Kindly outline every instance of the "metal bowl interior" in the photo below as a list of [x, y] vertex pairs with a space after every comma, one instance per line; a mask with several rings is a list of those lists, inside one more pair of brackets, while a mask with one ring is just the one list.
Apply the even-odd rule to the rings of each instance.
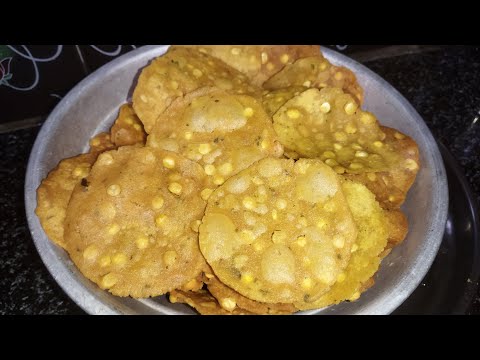
[[[34, 212], [36, 205], [36, 190], [41, 181], [60, 160], [87, 151], [88, 139], [98, 132], [110, 128], [120, 105], [128, 99], [140, 70], [154, 58], [163, 54], [169, 46], [145, 46], [122, 56], [102, 67], [81, 82], [61, 101], [48, 118], [39, 133], [32, 150], [26, 174], [25, 197], [27, 217], [32, 236], [38, 251], [47, 268], [66, 293], [89, 314], [194, 314], [193, 310], [181, 304], [170, 304], [164, 296], [151, 299], [137, 299], [115, 297], [97, 287], [80, 273], [64, 251], [49, 241]], [[365, 108], [376, 114], [383, 124], [396, 128], [414, 138], [419, 145], [422, 167], [403, 207], [410, 223], [408, 238], [384, 260], [376, 279], [376, 284], [354, 303], [344, 303], [320, 310], [304, 312], [304, 314], [389, 314], [407, 298], [419, 284], [434, 260], [442, 239], [448, 208], [448, 190], [445, 169], [437, 144], [425, 123], [408, 101], [389, 84], [364, 66], [347, 57], [327, 49], [323, 49], [324, 54], [332, 63], [348, 67], [354, 71], [365, 91]]]

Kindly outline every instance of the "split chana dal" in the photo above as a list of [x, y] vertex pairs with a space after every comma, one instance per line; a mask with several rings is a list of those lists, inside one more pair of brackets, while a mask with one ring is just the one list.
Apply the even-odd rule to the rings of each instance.
[[174, 46], [142, 69], [133, 89], [132, 103], [122, 104], [109, 132], [97, 134], [89, 141], [90, 151], [61, 161], [44, 179], [37, 190], [37, 215], [45, 232], [52, 242], [66, 250], [83, 275], [106, 291], [121, 297], [144, 298], [166, 295], [171, 303], [183, 303], [203, 315], [231, 315], [291, 314], [303, 310], [319, 309], [346, 301], [355, 301], [372, 286], [383, 258], [407, 237], [408, 221], [400, 208], [420, 168], [418, 147], [413, 139], [397, 130], [385, 127], [372, 113], [362, 110], [363, 90], [352, 70], [332, 64], [322, 55], [319, 46], [275, 45], [205, 45], [185, 46]]

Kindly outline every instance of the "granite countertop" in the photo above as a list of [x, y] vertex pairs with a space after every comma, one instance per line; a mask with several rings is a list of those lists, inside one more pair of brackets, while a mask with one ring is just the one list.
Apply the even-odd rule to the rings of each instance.
[[[446, 146], [461, 165], [478, 201], [480, 200], [480, 121], [476, 121], [480, 116], [480, 47], [457, 47], [449, 46], [435, 50], [380, 59], [364, 62], [368, 67], [383, 77], [410, 101], [423, 118], [436, 138]], [[30, 128], [0, 134], [0, 207], [1, 211], [0, 224], [1, 239], [0, 246], [0, 314], [80, 314], [84, 313], [60, 288], [44, 266], [35, 248], [27, 225], [24, 207], [24, 178], [28, 158], [39, 127]], [[480, 299], [478, 295], [474, 300], [471, 309], [478, 314]]]

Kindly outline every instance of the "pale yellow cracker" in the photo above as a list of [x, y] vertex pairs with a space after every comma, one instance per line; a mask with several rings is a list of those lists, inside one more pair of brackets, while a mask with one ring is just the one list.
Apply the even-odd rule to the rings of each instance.
[[231, 312], [226, 310], [221, 307], [217, 301], [208, 291], [204, 290], [196, 291], [197, 292], [179, 290], [175, 290], [170, 292], [169, 297], [170, 302], [175, 303], [183, 303], [187, 304], [195, 309], [199, 313], [203, 315], [253, 315], [253, 314], [245, 310], [238, 308], [235, 309]]
[[143, 128], [143, 125], [135, 113], [131, 105], [129, 104], [125, 104], [120, 107], [118, 116], [113, 125], [110, 131], [110, 136], [111, 140], [117, 147], [122, 146], [140, 144], [145, 144], [146, 138], [146, 134]]
[[380, 255], [386, 246], [389, 233], [388, 222], [384, 211], [376, 200], [374, 194], [369, 191], [364, 185], [347, 180], [342, 182], [342, 188], [353, 217], [358, 229], [358, 236], [356, 241], [351, 249], [352, 253], [349, 263], [344, 272], [340, 273], [337, 277], [336, 282], [328, 292], [315, 302], [311, 303], [300, 302], [294, 304], [300, 309], [304, 310], [322, 308], [329, 305], [339, 303], [346, 300], [354, 301], [360, 296], [361, 292], [367, 289], [371, 278], [378, 269], [381, 261]]
[[296, 152], [301, 156], [321, 159], [338, 173], [361, 173], [388, 170], [397, 166], [402, 159], [391, 144], [383, 142], [386, 136], [380, 127], [377, 120], [373, 114], [361, 110], [350, 95], [337, 88], [325, 88], [321, 90], [315, 89], [309, 89], [285, 103], [273, 116], [275, 130], [280, 140], [285, 147]]
[[265, 157], [272, 156], [280, 157], [284, 149], [278, 141], [270, 119], [263, 109], [259, 100], [247, 95], [236, 95], [210, 88], [202, 88], [185, 96], [181, 99], [177, 99], [159, 118], [158, 122], [147, 139], [147, 146], [155, 147], [177, 152], [192, 160], [196, 161], [202, 166], [210, 181], [210, 185], [204, 193], [204, 197], [208, 198], [209, 192], [233, 175], [246, 168], [254, 162]]
[[205, 86], [214, 86], [237, 93], [254, 93], [259, 90], [251, 85], [245, 75], [232, 68], [220, 60], [207, 54], [185, 47], [173, 47], [166, 54], [153, 60], [141, 73], [133, 94], [133, 108], [143, 124], [146, 132], [150, 133], [158, 118], [173, 100], [199, 88]]
[[297, 59], [320, 55], [320, 47], [317, 45], [195, 45], [194, 48], [202, 52], [207, 53], [223, 61], [230, 66], [247, 75], [251, 82], [256, 85], [261, 86], [265, 81], [288, 65], [294, 63]]
[[355, 74], [347, 68], [333, 65], [321, 55], [317, 56], [303, 58], [290, 65], [288, 65], [281, 71], [272, 77], [267, 81], [263, 85], [265, 89], [270, 90], [285, 88], [292, 86], [302, 86], [316, 88], [334, 87], [339, 88], [352, 95], [355, 101], [360, 105], [363, 101], [363, 90], [357, 81]]
[[199, 165], [174, 153], [157, 149], [127, 146], [100, 155], [92, 168], [88, 178], [74, 189], [66, 214], [64, 236], [70, 256], [83, 274], [101, 287], [118, 296], [145, 297], [161, 295], [185, 284], [198, 274], [204, 261], [198, 247], [198, 230], [194, 227], [204, 214], [205, 202], [200, 195], [205, 178]]
[[228, 180], [210, 196], [200, 230], [200, 248], [210, 266], [221, 281], [244, 296], [257, 301], [271, 303], [290, 303], [300, 301], [312, 302], [328, 290], [335, 282], [337, 277], [347, 265], [352, 245], [356, 238], [356, 229], [336, 174], [322, 162], [314, 159], [286, 160], [268, 158], [260, 161]]
[[60, 162], [48, 175], [42, 182], [37, 190], [37, 207], [35, 211], [45, 232], [51, 241], [65, 249], [64, 232], [64, 222], [66, 209], [74, 187], [79, 183], [89, 174], [91, 167], [99, 153], [88, 153], [65, 159]]

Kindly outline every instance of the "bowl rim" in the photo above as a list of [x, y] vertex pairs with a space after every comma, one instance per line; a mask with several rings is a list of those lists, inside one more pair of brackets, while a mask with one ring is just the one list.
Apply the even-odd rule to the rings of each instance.
[[[86, 77], [70, 90], [49, 115], [40, 130], [32, 148], [27, 167], [24, 190], [26, 214], [30, 232], [36, 248], [44, 264], [57, 283], [70, 298], [85, 311], [90, 314], [120, 314], [129, 313], [128, 309], [101, 301], [98, 297], [94, 296], [86, 286], [78, 280], [76, 275], [69, 270], [64, 262], [59, 259], [45, 241], [49, 241], [46, 236], [39, 236], [38, 233], [42, 234], [43, 230], [35, 213], [36, 203], [36, 189], [33, 185], [34, 173], [45, 143], [42, 141], [62, 115], [63, 109], [71, 103], [97, 81], [108, 74], [118, 70], [129, 60], [146, 53], [152, 53], [152, 58], [156, 57], [158, 52], [168, 49], [168, 45], [147, 45], [129, 52], [107, 63]], [[404, 286], [401, 292], [380, 302], [381, 307], [375, 308], [375, 300], [370, 306], [366, 306], [368, 311], [359, 311], [365, 314], [389, 314], [402, 304], [418, 286], [432, 265], [442, 241], [448, 210], [448, 187], [445, 167], [437, 144], [425, 122], [409, 102], [391, 85], [385, 80], [362, 64], [348, 57], [333, 50], [322, 47], [322, 53], [329, 60], [340, 60], [344, 66], [358, 68], [368, 76], [394, 95], [409, 114], [413, 117], [432, 149], [433, 161], [436, 166], [434, 195], [434, 199], [443, 199], [437, 205], [438, 210], [433, 213], [432, 225], [428, 232], [429, 248], [422, 256], [417, 255], [412, 270], [413, 280]]]

